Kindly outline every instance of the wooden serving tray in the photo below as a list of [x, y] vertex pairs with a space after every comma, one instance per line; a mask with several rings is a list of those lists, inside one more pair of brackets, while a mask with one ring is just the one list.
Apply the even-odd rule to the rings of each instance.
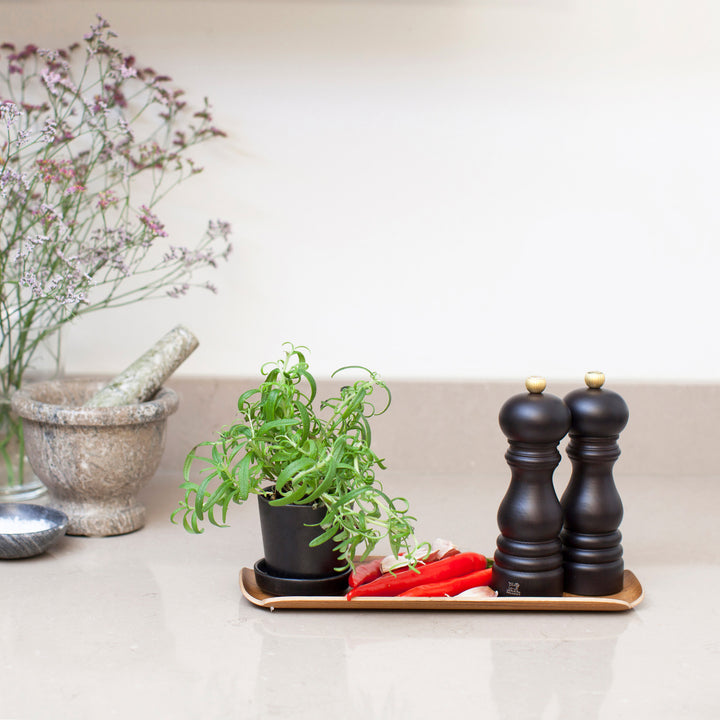
[[280, 609], [382, 610], [452, 610], [579, 611], [625, 611], [636, 607], [645, 596], [642, 587], [632, 571], [624, 570], [623, 589], [618, 593], [610, 596], [592, 597], [565, 594], [561, 597], [552, 597], [428, 598], [361, 597], [349, 601], [343, 596], [276, 596], [267, 594], [258, 587], [255, 581], [254, 571], [250, 568], [242, 568], [240, 575], [240, 587], [245, 598], [251, 603], [259, 607], [271, 610]]

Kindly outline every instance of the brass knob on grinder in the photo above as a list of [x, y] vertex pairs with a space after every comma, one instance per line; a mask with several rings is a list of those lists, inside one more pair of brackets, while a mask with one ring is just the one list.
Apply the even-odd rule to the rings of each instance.
[[545, 378], [538, 376], [531, 376], [526, 379], [525, 384], [527, 390], [532, 394], [537, 394], [542, 393], [545, 389], [547, 385]]

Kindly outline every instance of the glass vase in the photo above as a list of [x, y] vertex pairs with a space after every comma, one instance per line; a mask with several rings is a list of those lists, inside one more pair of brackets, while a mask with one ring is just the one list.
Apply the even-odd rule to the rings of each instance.
[[[46, 493], [46, 488], [34, 473], [25, 454], [22, 420], [11, 411], [11, 397], [18, 387], [0, 388], [0, 502], [22, 502], [39, 498]], [[58, 378], [63, 374], [63, 366], [61, 332], [58, 330], [38, 344], [23, 375], [23, 384], [33, 382]]]

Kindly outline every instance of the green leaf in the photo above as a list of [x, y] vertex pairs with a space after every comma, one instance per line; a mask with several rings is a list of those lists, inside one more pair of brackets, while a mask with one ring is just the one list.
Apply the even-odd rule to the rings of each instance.
[[309, 404], [313, 402], [315, 398], [317, 391], [317, 387], [316, 382], [313, 376], [306, 370], [301, 369], [297, 372], [301, 376], [307, 381], [310, 387], [310, 394], [307, 401]]
[[322, 495], [329, 491], [335, 480], [337, 470], [339, 463], [339, 459], [342, 455], [344, 450], [344, 443], [341, 438], [335, 441], [325, 472], [324, 478], [315, 490], [307, 498], [308, 503], [313, 502]]
[[233, 473], [237, 480], [239, 494], [242, 500], [248, 500], [250, 489], [250, 467], [252, 459], [250, 455], [246, 454], [235, 467]]
[[310, 426], [310, 417], [306, 408], [303, 403], [298, 400], [292, 401], [296, 412], [300, 417], [301, 425], [302, 425], [301, 434], [298, 444], [303, 444], [308, 438]]
[[262, 415], [265, 421], [269, 422], [276, 418], [278, 404], [281, 398], [281, 394], [279, 390], [274, 388], [267, 392], [263, 397], [262, 406]]
[[235, 501], [237, 502], [233, 494], [228, 492], [223, 499], [221, 504], [222, 512], [222, 520], [225, 524], [227, 520], [227, 515], [228, 509], [230, 502]]
[[[314, 467], [315, 463], [311, 458], [306, 457], [302, 457], [286, 465], [278, 476], [276, 482], [276, 486], [278, 493], [283, 493], [286, 484], [299, 473]], [[294, 500], [286, 500], [284, 495], [282, 504], [287, 504], [287, 502], [294, 502]]]
[[309, 544], [310, 547], [316, 547], [331, 539], [335, 533], [337, 529], [335, 525], [332, 525], [320, 535], [312, 540]]
[[208, 512], [208, 519], [214, 526], [219, 527], [228, 527], [224, 522], [219, 522], [215, 519], [214, 512], [214, 508], [210, 508]]
[[233, 442], [237, 442], [238, 437], [244, 437], [248, 438], [248, 439], [252, 437], [252, 429], [246, 425], [238, 423], [231, 426], [226, 431], [228, 438], [232, 440]]
[[290, 418], [285, 419], [278, 419], [263, 424], [255, 433], [255, 437], [263, 437], [271, 432], [281, 428], [285, 429], [300, 424], [300, 420]]
[[280, 368], [276, 367], [267, 373], [266, 378], [266, 384], [274, 383], [280, 374]]
[[374, 493], [380, 494], [371, 487], [369, 486], [360, 486], [362, 487], [357, 487], [338, 498], [329, 510], [331, 513], [340, 508], [349, 505], [356, 500], [371, 493], [376, 494]]
[[239, 411], [244, 412], [243, 408], [244, 408], [245, 403], [260, 392], [259, 389], [253, 389], [245, 392], [240, 395], [238, 399], [237, 406]]

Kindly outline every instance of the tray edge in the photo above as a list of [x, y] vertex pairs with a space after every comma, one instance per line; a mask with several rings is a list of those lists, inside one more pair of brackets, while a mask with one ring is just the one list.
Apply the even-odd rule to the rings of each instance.
[[[638, 594], [629, 601], [615, 596], [581, 596], [567, 595], [560, 598], [490, 598], [470, 599], [448, 598], [407, 598], [402, 601], [402, 607], [398, 607], [398, 600], [394, 598], [357, 598], [349, 602], [342, 596], [267, 596], [255, 585], [252, 568], [242, 568], [239, 575], [239, 582], [243, 596], [253, 605], [269, 610], [282, 609], [389, 610], [411, 610], [520, 611], [573, 611], [618, 612], [633, 609], [641, 603], [644, 597], [644, 590], [633, 572], [625, 569], [624, 574], [628, 588], [637, 587]], [[625, 586], [619, 595], [627, 591]]]

